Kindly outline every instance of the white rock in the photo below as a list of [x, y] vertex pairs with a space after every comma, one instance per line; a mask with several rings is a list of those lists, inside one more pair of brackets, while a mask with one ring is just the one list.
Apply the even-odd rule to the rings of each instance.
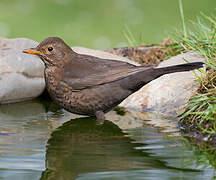
[[[169, 74], [163, 76], [149, 83], [142, 88], [138, 91], [130, 96], [119, 105], [128, 108], [132, 108], [146, 110], [160, 113], [170, 115], [175, 115], [181, 111], [185, 106], [190, 97], [196, 92], [199, 86], [199, 82], [193, 80], [197, 79], [196, 78], [192, 70], [188, 72], [181, 72]], [[199, 54], [192, 52], [181, 54], [162, 62], [158, 67], [162, 67], [174, 65], [179, 64], [186, 63], [185, 60], [192, 62], [199, 62], [204, 61], [204, 57]], [[197, 69], [195, 72], [199, 75], [200, 73]]]
[[22, 38], [14, 39], [10, 39], [0, 38], [0, 104], [7, 103], [22, 101], [36, 97], [42, 93], [45, 87], [45, 84], [43, 74], [44, 65], [38, 57], [34, 56], [30, 56], [22, 52], [24, 49], [37, 46], [38, 43], [31, 40]]
[[77, 53], [81, 54], [85, 54], [94, 56], [104, 59], [108, 59], [117, 60], [125, 62], [136, 65], [141, 65], [137, 63], [124, 57], [116, 55], [106, 52], [98, 50], [91, 49], [82, 47], [72, 47], [73, 50]]

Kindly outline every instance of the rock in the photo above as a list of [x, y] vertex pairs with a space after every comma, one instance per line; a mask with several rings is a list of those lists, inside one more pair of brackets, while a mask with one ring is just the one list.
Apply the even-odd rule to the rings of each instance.
[[[175, 115], [179, 113], [185, 106], [190, 97], [196, 92], [199, 86], [199, 82], [195, 81], [196, 77], [192, 71], [188, 72], [181, 72], [169, 74], [163, 76], [151, 82], [145, 86], [135, 93], [130, 96], [119, 105], [128, 108], [132, 108], [156, 112], [169, 115]], [[197, 53], [191, 52], [178, 55], [160, 63], [158, 67], [163, 67], [168, 66], [185, 63], [185, 60], [192, 62], [204, 61], [204, 57]], [[200, 74], [199, 70], [194, 71], [198, 74]]]
[[108, 59], [117, 60], [125, 62], [136, 65], [140, 65], [140, 64], [121, 56], [116, 55], [106, 52], [98, 50], [88, 49], [90, 48], [78, 47], [72, 47], [72, 49], [76, 52], [80, 54], [85, 54], [94, 56], [104, 59]]
[[45, 85], [43, 74], [44, 64], [35, 56], [30, 56], [22, 52], [23, 49], [36, 46], [38, 43], [31, 40], [22, 38], [14, 39], [10, 39], [0, 38], [0, 104], [21, 101], [33, 98], [38, 96], [44, 91]]

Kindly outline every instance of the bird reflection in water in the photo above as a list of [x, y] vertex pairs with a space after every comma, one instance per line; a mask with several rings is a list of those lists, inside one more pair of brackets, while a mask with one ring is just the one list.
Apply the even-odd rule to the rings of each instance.
[[42, 173], [41, 180], [48, 179], [59, 179], [63, 180], [74, 179], [81, 174], [92, 172], [117, 171], [126, 170], [131, 170], [147, 168], [158, 167], [163, 163], [148, 156], [149, 154], [134, 148], [140, 145], [136, 143], [131, 143], [132, 141], [119, 127], [110, 121], [105, 120], [103, 124], [98, 125], [96, 119], [90, 118], [78, 118], [65, 123], [55, 131], [52, 133], [51, 137], [48, 141], [46, 156], [46, 170]]

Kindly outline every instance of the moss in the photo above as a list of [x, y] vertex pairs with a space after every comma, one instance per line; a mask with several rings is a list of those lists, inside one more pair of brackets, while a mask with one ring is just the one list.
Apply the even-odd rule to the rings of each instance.
[[114, 109], [114, 110], [118, 115], [123, 116], [125, 115], [127, 111], [126, 110], [124, 107], [116, 106]]

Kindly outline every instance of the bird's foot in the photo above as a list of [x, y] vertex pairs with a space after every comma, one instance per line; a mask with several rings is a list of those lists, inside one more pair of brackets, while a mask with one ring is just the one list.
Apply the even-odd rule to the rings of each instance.
[[95, 114], [95, 115], [97, 119], [97, 125], [100, 125], [104, 123], [105, 119], [105, 114], [101, 111], [97, 111]]

